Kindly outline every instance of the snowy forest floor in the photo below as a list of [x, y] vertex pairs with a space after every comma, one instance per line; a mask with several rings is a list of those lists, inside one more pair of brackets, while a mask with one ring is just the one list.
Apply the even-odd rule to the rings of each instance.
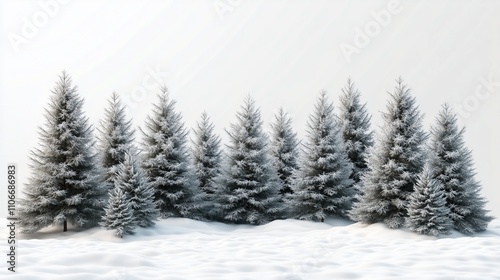
[[[147, 229], [138, 229], [135, 235], [118, 238], [112, 232], [97, 228], [82, 231], [71, 229], [63, 234], [60, 228], [50, 228], [36, 234], [29, 235], [17, 234], [17, 273], [8, 272], [6, 262], [2, 260], [0, 279], [83, 279], [112, 279], [116, 280], [135, 279], [324, 279], [500, 279], [500, 219], [493, 220], [487, 231], [471, 237], [454, 232], [450, 235], [439, 238], [423, 236], [404, 230], [392, 230], [381, 224], [365, 225], [333, 219], [321, 223], [291, 220], [280, 220], [262, 226], [234, 225], [201, 222], [182, 218], [171, 218], [157, 222], [157, 226]], [[2, 239], [2, 257], [7, 251], [7, 229], [3, 226], [0, 232]]]

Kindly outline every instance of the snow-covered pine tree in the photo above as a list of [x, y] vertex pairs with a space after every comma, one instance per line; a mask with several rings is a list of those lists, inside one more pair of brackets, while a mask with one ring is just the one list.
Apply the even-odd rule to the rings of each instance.
[[339, 122], [348, 157], [353, 164], [353, 171], [350, 178], [353, 180], [359, 195], [363, 193], [360, 185], [359, 184], [362, 176], [367, 170], [367, 161], [368, 150], [373, 144], [373, 133], [370, 129], [370, 116], [367, 111], [366, 104], [361, 104], [360, 97], [360, 92], [354, 87], [354, 83], [349, 78], [347, 84], [342, 90], [343, 93], [340, 98], [340, 107]]
[[355, 194], [353, 187], [353, 181], [349, 178], [352, 172], [352, 165], [348, 160], [340, 129], [335, 117], [333, 103], [328, 100], [326, 92], [322, 91], [317, 101], [314, 112], [310, 116], [307, 126], [307, 141], [304, 146], [303, 157], [299, 164], [299, 169], [293, 186], [294, 192], [290, 205], [298, 219], [322, 221], [328, 216], [347, 217]]
[[109, 197], [108, 204], [105, 209], [105, 213], [100, 224], [102, 227], [108, 230], [115, 230], [115, 234], [121, 238], [126, 234], [134, 234], [134, 230], [136, 226], [136, 222], [134, 218], [133, 213], [132, 207], [127, 196], [120, 187], [116, 186], [109, 191]]
[[133, 150], [128, 150], [124, 155], [124, 161], [119, 164], [116, 171], [116, 178], [114, 182], [116, 188], [120, 188], [124, 193], [131, 207], [137, 226], [144, 227], [149, 227], [154, 225], [159, 215], [159, 213], [154, 200], [154, 190], [145, 177], [141, 168], [136, 161], [137, 155], [133, 153]]
[[64, 71], [53, 91], [53, 95], [49, 107], [46, 111], [46, 126], [40, 128], [40, 147], [32, 150], [31, 161], [32, 174], [24, 191], [25, 198], [20, 200], [19, 223], [23, 232], [31, 233], [53, 224], [63, 225], [63, 230], [67, 231], [67, 222], [79, 227], [91, 227], [97, 225], [101, 217], [105, 204], [106, 188], [100, 183], [101, 177], [93, 147], [94, 143], [92, 129], [82, 110], [84, 100], [78, 95], [76, 87], [72, 85], [71, 78]]
[[114, 91], [109, 101], [109, 107], [105, 111], [105, 117], [101, 124], [100, 134], [99, 138], [100, 162], [104, 170], [104, 181], [108, 188], [112, 188], [117, 175], [116, 172], [119, 164], [124, 163], [125, 154], [127, 151], [136, 149], [133, 144], [134, 138], [134, 131], [131, 120], [127, 120], [125, 114], [125, 107], [121, 102], [117, 93]]
[[215, 178], [219, 175], [221, 171], [222, 157], [220, 143], [220, 138], [214, 133], [214, 126], [211, 122], [207, 113], [203, 112], [201, 116], [201, 121], [197, 123], [196, 129], [194, 129], [195, 137], [193, 141], [193, 146], [192, 150], [195, 173], [199, 182], [200, 189], [205, 192], [208, 196], [212, 196], [215, 191]]
[[142, 166], [145, 174], [148, 178], [154, 189], [155, 193], [155, 201], [159, 209], [161, 218], [176, 217], [199, 218], [200, 196], [200, 192], [192, 169], [190, 163], [189, 151], [187, 145], [187, 131], [184, 126], [181, 115], [175, 109], [175, 101], [170, 99], [168, 89], [163, 87], [158, 97], [158, 103], [154, 105], [153, 114], [147, 117], [143, 143], [143, 162]]
[[422, 234], [434, 236], [438, 236], [442, 234], [449, 234], [452, 224], [451, 220], [448, 215], [449, 213], [449, 209], [446, 204], [446, 199], [444, 193], [443, 185], [432, 177], [433, 173], [428, 163], [426, 164], [423, 169], [417, 180], [414, 191], [409, 198], [407, 225], [410, 230]]
[[292, 120], [281, 107], [275, 117], [275, 122], [271, 124], [272, 131], [271, 140], [271, 154], [273, 161], [274, 167], [278, 174], [282, 186], [280, 193], [284, 195], [293, 193], [292, 184], [293, 174], [298, 167], [298, 145], [297, 134], [293, 131], [292, 124]]
[[383, 222], [391, 228], [398, 228], [403, 226], [407, 216], [408, 200], [409, 196], [413, 191], [416, 180], [423, 167], [426, 158], [425, 141], [427, 136], [422, 127], [422, 116], [416, 104], [415, 98], [411, 95], [410, 90], [404, 85], [402, 80], [398, 79], [395, 91], [390, 95], [391, 99], [388, 104], [386, 113], [383, 113], [384, 126], [377, 135], [374, 146], [368, 157], [368, 170], [362, 178], [363, 194], [355, 204], [351, 215], [352, 219], [365, 223]]
[[471, 234], [486, 230], [488, 223], [494, 218], [487, 214], [485, 207], [486, 201], [480, 194], [480, 183], [474, 178], [476, 174], [473, 167], [473, 161], [471, 151], [465, 145], [463, 137], [464, 133], [464, 129], [459, 129], [457, 122], [456, 116], [446, 103], [437, 118], [437, 123], [431, 130], [432, 135], [430, 144], [432, 153], [432, 158], [431, 165], [435, 173], [434, 177], [443, 184], [445, 192], [447, 205], [450, 210], [450, 217], [453, 222], [455, 229], [466, 234]]
[[219, 184], [215, 196], [217, 200], [218, 212], [222, 221], [235, 223], [262, 224], [269, 222], [281, 214], [283, 208], [279, 192], [280, 186], [276, 173], [269, 159], [266, 137], [262, 130], [262, 124], [260, 112], [251, 98], [247, 97], [237, 116], [238, 122], [231, 125], [231, 131], [227, 131], [230, 138], [230, 143], [227, 147], [227, 160], [224, 164], [222, 174], [217, 180]]

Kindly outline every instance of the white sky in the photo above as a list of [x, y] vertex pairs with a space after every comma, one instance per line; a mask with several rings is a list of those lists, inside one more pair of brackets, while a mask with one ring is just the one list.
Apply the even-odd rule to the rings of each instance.
[[[111, 93], [116, 90], [127, 104], [136, 125], [141, 126], [152, 105], [159, 85], [166, 84], [177, 101], [187, 127], [193, 127], [204, 109], [208, 112], [224, 140], [224, 131], [235, 118], [235, 113], [246, 95], [250, 94], [261, 108], [266, 127], [279, 107], [283, 105], [293, 118], [297, 132], [303, 138], [305, 125], [319, 91], [325, 88], [335, 103], [348, 77], [355, 81], [373, 117], [373, 124], [380, 124], [380, 111], [384, 110], [388, 91], [393, 91], [396, 77], [402, 76], [415, 95], [425, 116], [426, 129], [432, 123], [443, 102], [448, 102], [454, 106], [466, 105], [460, 122], [466, 126], [467, 146], [473, 150], [479, 180], [483, 183], [483, 194], [490, 202], [487, 207], [500, 218], [500, 172], [499, 157], [500, 127], [497, 122], [500, 113], [500, 1], [358, 1], [354, 4], [349, 1], [268, 0], [264, 1], [236, 0], [134, 1], [129, 0], [103, 1], [10, 1], [0, 0], [0, 46], [1, 162], [0, 180], [5, 183], [6, 163], [18, 163], [20, 185], [24, 184], [30, 171], [26, 165], [28, 152], [37, 145], [37, 127], [44, 123], [43, 114], [53, 87], [63, 69], [68, 70], [85, 101], [85, 109], [92, 123], [96, 124], [101, 119]], [[6, 191], [2, 186], [0, 215], [5, 216]], [[347, 44], [358, 50], [348, 58], [340, 48]], [[360, 30], [370, 34], [367, 41], [358, 40]]]

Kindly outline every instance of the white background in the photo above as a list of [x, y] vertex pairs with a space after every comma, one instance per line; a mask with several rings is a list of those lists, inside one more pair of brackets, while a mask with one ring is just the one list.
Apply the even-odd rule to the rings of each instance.
[[[43, 113], [58, 77], [64, 68], [70, 74], [85, 100], [85, 110], [91, 122], [97, 126], [113, 90], [120, 94], [137, 126], [142, 126], [145, 116], [150, 112], [158, 87], [167, 84], [188, 128], [192, 128], [204, 110], [210, 115], [221, 136], [226, 139], [224, 128], [228, 128], [245, 96], [250, 94], [261, 108], [267, 131], [278, 107], [283, 106], [294, 119], [294, 126], [300, 137], [304, 137], [305, 124], [320, 90], [326, 89], [333, 102], [338, 105], [338, 96], [348, 77], [355, 81], [370, 112], [374, 130], [380, 123], [380, 112], [384, 110], [389, 91], [394, 89], [396, 80], [400, 75], [412, 90], [425, 116], [426, 130], [433, 123], [442, 103], [447, 102], [456, 108], [461, 106], [460, 121], [466, 128], [466, 143], [473, 151], [478, 177], [483, 186], [482, 194], [490, 201], [488, 207], [496, 217], [500, 217], [500, 124], [500, 1], [356, 1], [276, 1], [214, 0], [164, 1], [6, 1], [0, 0], [0, 40], [1, 167], [1, 216], [6, 216], [6, 167], [8, 163], [18, 163], [19, 186], [25, 183], [30, 172], [27, 165], [29, 151], [37, 146], [38, 127], [44, 123]], [[347, 56], [340, 47], [350, 45], [357, 52]]]

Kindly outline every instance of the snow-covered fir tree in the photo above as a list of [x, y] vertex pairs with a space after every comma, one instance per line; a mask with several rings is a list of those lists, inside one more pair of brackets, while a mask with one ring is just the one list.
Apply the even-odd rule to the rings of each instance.
[[99, 139], [99, 144], [100, 163], [104, 170], [104, 181], [109, 188], [113, 187], [116, 176], [117, 169], [120, 164], [124, 162], [126, 152], [135, 148], [133, 144], [134, 138], [134, 132], [131, 121], [126, 119], [124, 106], [121, 102], [117, 93], [114, 92], [109, 101], [109, 106], [105, 111], [105, 117], [101, 123]]
[[200, 207], [199, 201], [202, 201], [194, 173], [191, 167], [189, 152], [186, 139], [187, 137], [187, 131], [184, 126], [181, 115], [175, 109], [175, 101], [170, 98], [167, 88], [163, 87], [158, 97], [158, 101], [154, 106], [152, 116], [147, 117], [142, 148], [143, 156], [143, 162], [142, 166], [145, 174], [149, 179], [155, 191], [155, 200], [160, 212], [161, 218], [178, 217], [198, 218]]
[[487, 214], [485, 207], [486, 201], [480, 194], [480, 184], [475, 178], [476, 174], [473, 167], [473, 161], [471, 151], [465, 145], [463, 137], [464, 133], [464, 129], [459, 129], [457, 122], [456, 116], [446, 103], [437, 118], [437, 123], [432, 129], [431, 145], [432, 157], [431, 165], [435, 173], [435, 177], [444, 187], [447, 205], [450, 210], [450, 217], [456, 230], [466, 234], [471, 234], [485, 230], [488, 224], [493, 218]]
[[212, 196], [216, 189], [215, 181], [216, 177], [221, 173], [222, 153], [220, 145], [220, 138], [215, 134], [213, 125], [208, 115], [205, 111], [201, 116], [201, 121], [197, 123], [196, 129], [194, 129], [195, 137], [193, 141], [192, 153], [193, 155], [193, 163], [196, 175], [199, 182], [200, 189], [205, 192], [208, 196]]
[[130, 204], [129, 199], [123, 190], [119, 187], [114, 186], [109, 192], [109, 197], [108, 204], [105, 209], [105, 213], [100, 224], [102, 227], [108, 230], [115, 230], [115, 234], [121, 238], [126, 234], [134, 234], [134, 230], [136, 226], [136, 222], [134, 218], [132, 207]]
[[427, 136], [422, 127], [422, 116], [410, 91], [399, 78], [395, 91], [390, 95], [391, 99], [387, 107], [387, 112], [383, 113], [384, 126], [380, 129], [373, 148], [368, 157], [368, 170], [362, 178], [363, 194], [355, 205], [351, 215], [354, 220], [366, 223], [384, 222], [391, 228], [398, 228], [404, 225], [405, 219], [408, 215], [407, 210], [409, 196], [413, 191], [416, 180], [423, 167], [426, 158], [425, 143]]
[[367, 161], [368, 150], [373, 144], [373, 134], [370, 128], [370, 116], [367, 111], [366, 104], [361, 104], [360, 97], [360, 92], [354, 87], [354, 83], [348, 78], [347, 84], [342, 90], [342, 94], [340, 98], [340, 106], [339, 123], [341, 127], [342, 135], [345, 145], [348, 157], [353, 165], [353, 171], [350, 178], [354, 181], [358, 194], [362, 194], [362, 189], [359, 184], [362, 176], [367, 170]]
[[279, 191], [281, 187], [275, 171], [268, 155], [267, 138], [263, 132], [260, 112], [252, 99], [248, 96], [237, 115], [238, 122], [231, 124], [231, 130], [227, 131], [230, 138], [230, 143], [227, 147], [227, 160], [224, 165], [222, 173], [218, 180], [219, 186], [215, 195], [217, 200], [217, 213], [222, 221], [234, 223], [263, 224], [271, 221], [281, 214], [282, 208], [281, 198]]
[[101, 217], [105, 203], [106, 189], [101, 182], [100, 173], [93, 147], [94, 141], [92, 134], [92, 129], [83, 113], [83, 99], [78, 95], [77, 90], [67, 73], [63, 72], [53, 91], [52, 99], [46, 112], [46, 125], [40, 129], [40, 147], [32, 150], [31, 163], [32, 174], [24, 190], [25, 198], [20, 201], [19, 222], [23, 232], [31, 233], [50, 225], [62, 225], [66, 232], [68, 223], [78, 227], [89, 227], [97, 225]]
[[274, 167], [278, 174], [282, 187], [280, 191], [282, 195], [290, 194], [294, 191], [292, 189], [293, 173], [298, 169], [298, 145], [297, 134], [293, 131], [292, 124], [292, 120], [281, 107], [275, 117], [275, 122], [271, 124], [272, 131], [271, 138], [271, 154], [273, 161]]
[[433, 178], [433, 173], [429, 165], [427, 163], [416, 181], [414, 192], [409, 196], [407, 225], [410, 230], [422, 234], [434, 236], [438, 236], [442, 234], [449, 234], [452, 224], [451, 220], [448, 215], [449, 214], [449, 210], [446, 204], [446, 199], [444, 193], [443, 185], [438, 181]]
[[116, 172], [116, 178], [114, 182], [115, 188], [120, 188], [124, 193], [131, 207], [137, 226], [144, 227], [149, 227], [154, 225], [159, 215], [159, 213], [154, 200], [154, 190], [145, 177], [140, 166], [138, 164], [136, 160], [138, 156], [131, 149], [125, 153], [123, 162], [118, 165]]
[[353, 188], [353, 180], [349, 178], [352, 172], [352, 165], [348, 159], [340, 129], [335, 117], [333, 103], [328, 100], [326, 92], [322, 91], [317, 101], [314, 111], [310, 116], [307, 126], [307, 140], [304, 147], [303, 156], [300, 162], [294, 185], [294, 192], [290, 205], [297, 219], [323, 221], [328, 216], [347, 217], [348, 213], [351, 208], [355, 192]]

